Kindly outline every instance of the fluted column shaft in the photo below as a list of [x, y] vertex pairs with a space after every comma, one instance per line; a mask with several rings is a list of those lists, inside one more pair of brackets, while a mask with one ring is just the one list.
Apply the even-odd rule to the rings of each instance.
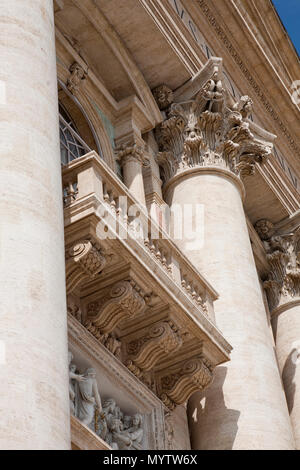
[[189, 411], [192, 445], [193, 449], [293, 449], [294, 443], [288, 413], [267, 321], [265, 308], [251, 248], [242, 202], [242, 185], [237, 176], [226, 170], [206, 167], [178, 176], [168, 183], [167, 200], [170, 205], [201, 204], [204, 208], [204, 244], [189, 251], [190, 240], [177, 240], [178, 245], [198, 269], [209, 280], [221, 296], [215, 303], [216, 324], [233, 347], [230, 363], [216, 369], [214, 381], [204, 393], [196, 393], [189, 401]]
[[280, 371], [282, 375], [282, 380], [285, 391], [288, 408], [292, 424], [297, 449], [300, 449], [300, 300], [296, 303], [291, 305], [288, 304], [275, 315], [273, 315], [272, 322], [276, 346], [276, 350]]
[[62, 195], [58, 122], [58, 109], [53, 4], [52, 0], [0, 0], [0, 55], [1, 59], [0, 80], [0, 199], [1, 291], [0, 324], [0, 380], [1, 384], [0, 403], [0, 449], [70, 449], [67, 341]]
[[263, 284], [267, 295], [270, 310], [276, 348], [276, 352], [289, 412], [293, 428], [297, 449], [300, 449], [300, 272], [299, 257], [300, 227], [296, 227], [292, 232], [282, 228], [280, 233], [276, 233], [273, 223], [266, 219], [262, 219], [256, 222], [255, 227], [263, 243], [270, 268], [267, 278]]

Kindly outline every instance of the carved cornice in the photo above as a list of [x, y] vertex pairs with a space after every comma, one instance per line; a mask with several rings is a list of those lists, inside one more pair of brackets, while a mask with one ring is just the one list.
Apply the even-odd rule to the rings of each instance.
[[194, 392], [202, 390], [208, 386], [212, 382], [213, 374], [211, 365], [201, 356], [187, 361], [178, 365], [167, 373], [161, 376], [158, 383], [160, 397], [165, 406], [172, 410], [177, 405], [184, 403]]
[[274, 227], [272, 223], [266, 219], [262, 219], [256, 223], [255, 227], [259, 235], [263, 242], [266, 252], [267, 259], [270, 266], [270, 271], [263, 285], [266, 290], [270, 311], [274, 311], [276, 308], [292, 301], [298, 301], [300, 297], [300, 230], [298, 229], [294, 232], [279, 235], [275, 233]]
[[218, 68], [216, 65], [211, 77], [202, 87], [193, 100], [172, 104], [167, 114], [167, 118], [156, 130], [156, 136], [160, 151], [156, 159], [163, 169], [165, 183], [178, 174], [191, 168], [204, 167], [212, 167], [223, 168], [242, 178], [253, 174], [255, 170], [255, 164], [264, 162], [271, 153], [272, 145], [253, 134], [251, 123], [248, 119], [252, 109], [252, 100], [247, 96], [243, 96], [238, 103], [233, 103], [224, 89], [221, 82]]
[[106, 258], [101, 250], [95, 246], [88, 240], [82, 240], [77, 242], [67, 251], [66, 258], [66, 286], [67, 294], [71, 293], [79, 285], [83, 282], [89, 279], [93, 279], [98, 274], [102, 271], [106, 264]]
[[102, 297], [93, 302], [90, 302], [87, 307], [87, 317], [85, 323], [85, 325], [92, 334], [100, 339], [103, 334], [112, 332], [115, 327], [123, 320], [132, 318], [143, 312], [146, 306], [146, 296], [142, 293], [140, 288], [132, 281], [120, 281], [111, 287], [109, 291]]
[[132, 372], [136, 374], [141, 375], [139, 371], [148, 371], [152, 369], [159, 359], [178, 350], [182, 344], [182, 339], [178, 332], [178, 328], [170, 321], [162, 321], [151, 326], [151, 327], [145, 335], [127, 344], [127, 352], [128, 356], [127, 365]]
[[138, 144], [135, 144], [131, 146], [122, 146], [117, 152], [117, 159], [121, 165], [122, 167], [131, 161], [133, 161], [139, 163], [140, 165], [145, 167], [149, 165], [149, 160], [144, 151], [142, 147], [137, 145]]
[[248, 68], [243, 61], [241, 57], [232, 44], [209, 8], [205, 0], [196, 0], [203, 13], [219, 38], [222, 44], [228, 51], [256, 93], [260, 101], [276, 123], [287, 140], [291, 149], [300, 157], [300, 149], [279, 116], [271, 105], [255, 80], [252, 76]]

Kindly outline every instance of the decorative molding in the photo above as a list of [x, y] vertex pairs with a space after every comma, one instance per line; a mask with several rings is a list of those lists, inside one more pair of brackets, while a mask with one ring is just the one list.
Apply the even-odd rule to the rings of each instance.
[[79, 63], [75, 62], [71, 65], [70, 69], [70, 75], [67, 81], [66, 85], [68, 89], [72, 94], [76, 94], [79, 90], [82, 84], [82, 82], [86, 79], [87, 75], [87, 73], [84, 69]]
[[98, 274], [102, 271], [106, 264], [106, 258], [102, 250], [96, 246], [92, 244], [92, 242], [88, 240], [77, 241], [68, 251], [66, 258], [66, 284], [67, 294], [71, 293], [79, 285], [83, 282], [89, 279], [93, 279]]
[[210, 77], [200, 89], [195, 98], [181, 103], [172, 104], [167, 114], [166, 120], [156, 128], [156, 136], [160, 151], [157, 157], [157, 162], [163, 167], [165, 183], [178, 174], [191, 168], [211, 166], [225, 168], [241, 178], [254, 174], [256, 163], [264, 163], [271, 153], [272, 143], [266, 141], [261, 138], [251, 124], [248, 118], [252, 110], [252, 100], [247, 96], [242, 96], [238, 102], [234, 103], [224, 89], [220, 77], [219, 67], [215, 66]]
[[71, 415], [71, 439], [73, 444], [80, 450], [111, 450], [110, 446], [98, 436], [89, 428], [82, 423], [75, 417]]
[[284, 124], [274, 109], [269, 102], [257, 83], [252, 76], [246, 65], [244, 63], [241, 57], [237, 52], [230, 41], [218, 22], [212, 13], [205, 0], [197, 0], [197, 2], [212, 28], [214, 29], [222, 44], [228, 51], [254, 90], [258, 97], [260, 101], [276, 123], [287, 140], [291, 149], [300, 157], [300, 149], [288, 131], [287, 127]]
[[263, 243], [267, 255], [266, 256], [270, 267], [270, 271], [263, 285], [266, 291], [269, 305], [271, 312], [286, 303], [299, 299], [300, 295], [300, 231], [298, 227], [295, 232], [292, 232], [280, 235], [275, 233], [274, 225], [267, 219], [262, 219], [255, 224], [255, 228]]
[[166, 374], [160, 377], [158, 383], [159, 395], [165, 406], [171, 410], [175, 409], [175, 406], [184, 403], [194, 392], [205, 389], [212, 381], [213, 377], [212, 368], [210, 364], [201, 356], [199, 357], [193, 358], [183, 363], [178, 364], [177, 367], [171, 368], [166, 371]]
[[112, 332], [115, 327], [123, 320], [130, 319], [143, 312], [146, 307], [147, 296], [144, 294], [134, 281], [120, 281], [112, 286], [108, 292], [101, 298], [96, 301], [89, 303], [87, 307], [87, 317], [85, 325], [91, 333], [97, 336]]

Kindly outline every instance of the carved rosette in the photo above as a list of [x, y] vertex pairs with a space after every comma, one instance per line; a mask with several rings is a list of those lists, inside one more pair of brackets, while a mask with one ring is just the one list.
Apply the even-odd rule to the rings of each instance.
[[229, 100], [215, 71], [211, 79], [207, 81], [194, 99], [186, 102], [172, 104], [167, 113], [167, 119], [156, 128], [156, 136], [160, 151], [157, 157], [157, 161], [162, 168], [165, 182], [180, 172], [193, 167], [214, 166], [225, 168], [242, 177], [254, 174], [255, 164], [264, 162], [271, 152], [272, 144], [254, 136], [251, 130], [251, 123], [248, 119], [252, 109], [252, 100], [247, 96], [243, 96], [238, 102], [233, 104]]
[[277, 307], [300, 297], [300, 231], [298, 228], [294, 233], [290, 233], [279, 235], [275, 235], [274, 227], [272, 223], [266, 219], [262, 219], [256, 223], [255, 227], [258, 234], [262, 240], [266, 251], [266, 256], [270, 266], [270, 270], [268, 276], [263, 285], [266, 291], [269, 305], [271, 311]]
[[106, 264], [106, 258], [103, 252], [95, 246], [88, 240], [84, 240], [77, 242], [68, 250], [66, 262], [66, 287], [68, 295], [79, 285], [83, 282], [89, 279], [93, 279], [98, 274], [102, 271]]
[[127, 350], [128, 358], [127, 365], [133, 373], [138, 372], [139, 376], [141, 375], [140, 371], [150, 371], [159, 360], [178, 350], [182, 344], [182, 340], [175, 325], [167, 321], [163, 321], [153, 325], [145, 336], [127, 344]]
[[98, 335], [100, 340], [103, 334], [112, 332], [115, 327], [123, 320], [127, 318], [132, 318], [143, 312], [146, 306], [145, 297], [138, 286], [132, 281], [122, 281], [115, 284], [104, 297], [94, 302], [89, 303], [87, 307], [87, 318], [85, 325], [94, 335]]
[[146, 156], [142, 147], [137, 145], [138, 144], [135, 144], [131, 146], [122, 146], [117, 152], [117, 159], [119, 162], [121, 166], [123, 166], [130, 162], [136, 162], [145, 167], [149, 165], [149, 160], [147, 156]]
[[159, 392], [160, 397], [165, 406], [172, 410], [178, 405], [184, 403], [194, 392], [202, 390], [208, 386], [213, 381], [213, 374], [211, 365], [202, 357], [197, 357], [187, 361], [183, 364], [179, 364], [176, 368], [172, 369], [169, 373], [161, 377], [158, 384]]

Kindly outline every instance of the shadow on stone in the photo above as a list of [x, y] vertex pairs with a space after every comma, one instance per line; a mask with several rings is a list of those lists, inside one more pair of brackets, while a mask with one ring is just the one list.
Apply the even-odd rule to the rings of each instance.
[[296, 385], [293, 381], [295, 376], [296, 370], [296, 364], [294, 358], [296, 354], [297, 358], [297, 349], [294, 348], [290, 353], [285, 362], [282, 373], [282, 379], [286, 396], [289, 414], [292, 412], [294, 404], [294, 400], [296, 389]]
[[188, 417], [191, 436], [191, 443], [192, 449], [207, 450], [232, 450], [233, 448], [238, 429], [238, 422], [240, 414], [239, 410], [228, 409], [225, 404], [223, 391], [223, 387], [227, 371], [227, 367], [218, 367], [216, 370], [212, 388], [208, 387], [204, 392], [198, 392], [191, 397], [188, 404]]

